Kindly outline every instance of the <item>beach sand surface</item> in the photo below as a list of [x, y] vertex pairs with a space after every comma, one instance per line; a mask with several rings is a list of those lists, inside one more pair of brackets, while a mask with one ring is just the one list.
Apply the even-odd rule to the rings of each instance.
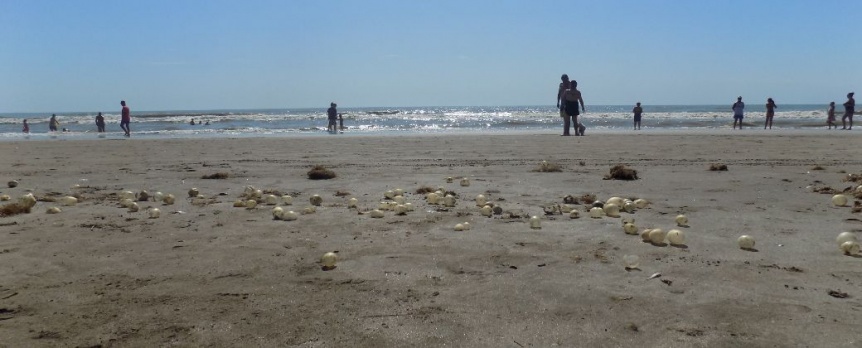
[[[844, 189], [859, 185], [842, 181], [848, 173], [862, 173], [861, 139], [850, 132], [808, 135], [748, 131], [718, 134], [674, 135], [627, 134], [562, 137], [555, 134], [517, 135], [326, 136], [298, 138], [39, 141], [1, 142], [2, 180], [19, 180], [19, 186], [0, 190], [14, 199], [29, 191], [41, 199], [31, 213], [0, 218], [0, 347], [306, 346], [310, 347], [862, 347], [862, 258], [842, 255], [834, 238], [842, 231], [862, 232], [862, 214], [830, 205], [831, 194], [812, 193], [808, 186]], [[621, 218], [590, 219], [586, 203], [575, 204], [582, 217], [544, 213], [543, 207], [561, 205], [565, 196], [645, 198], [652, 204], [627, 216], [640, 228], [680, 229], [686, 233], [685, 246], [655, 246], [623, 232]], [[292, 221], [273, 220], [270, 206], [263, 204], [252, 210], [232, 207], [247, 185], [294, 196], [294, 204], [283, 209], [301, 211], [315, 193], [324, 199], [315, 212]], [[388, 189], [401, 188], [416, 210], [400, 217], [389, 210], [381, 220], [369, 217]], [[123, 190], [172, 193], [178, 198], [173, 206], [147, 200], [136, 213], [120, 207], [118, 195]], [[429, 206], [416, 190], [421, 186], [440, 187], [459, 195], [456, 207]], [[636, 181], [602, 180], [611, 167], [622, 162], [639, 172]], [[473, 198], [482, 193], [507, 213], [487, 218], [479, 214]], [[45, 214], [54, 196], [77, 195], [81, 201], [57, 214]], [[330, 180], [307, 180], [306, 172], [317, 163], [332, 169], [339, 176]], [[335, 269], [322, 271], [319, 257], [330, 250], [340, 257]], [[756, 251], [740, 250], [735, 239], [744, 233], [756, 238]], [[562, 172], [534, 172], [542, 160], [561, 166]], [[623, 256], [638, 255], [640, 270], [625, 270]], [[186, 192], [195, 186], [206, 199], [190, 200]], [[542, 229], [529, 228], [530, 215], [541, 216]], [[676, 214], [687, 214], [688, 227], [676, 227]], [[161, 208], [161, 218], [148, 219], [147, 207]], [[711, 163], [726, 163], [728, 171], [707, 171]], [[230, 174], [228, 179], [201, 179], [218, 171]], [[455, 232], [453, 226], [470, 221], [470, 231]], [[359, 200], [359, 209], [347, 209], [348, 198]], [[470, 187], [459, 186], [460, 177], [470, 178]]]

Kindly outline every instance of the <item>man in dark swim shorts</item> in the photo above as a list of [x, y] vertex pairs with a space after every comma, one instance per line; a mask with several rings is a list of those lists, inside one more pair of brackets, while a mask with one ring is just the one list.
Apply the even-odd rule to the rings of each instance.
[[744, 116], [744, 103], [742, 102], [742, 98], [741, 96], [737, 98], [737, 102], [733, 104], [732, 109], [734, 113], [734, 121], [733, 128], [735, 129], [738, 123], [740, 129], [742, 129], [742, 123]]
[[578, 121], [577, 119], [581, 111], [585, 112], [585, 108], [581, 92], [577, 88], [577, 81], [571, 79], [570, 84], [570, 88], [565, 91], [563, 98], [565, 112], [571, 119], [571, 123], [575, 125], [576, 136], [583, 135], [578, 126]]

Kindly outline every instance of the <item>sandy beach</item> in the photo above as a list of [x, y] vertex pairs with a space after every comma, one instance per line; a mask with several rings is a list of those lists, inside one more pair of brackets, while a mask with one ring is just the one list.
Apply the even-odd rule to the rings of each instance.
[[[1, 142], [2, 181], [19, 180], [19, 186], [0, 190], [14, 199], [29, 192], [42, 199], [75, 194], [81, 201], [73, 207], [40, 200], [31, 213], [0, 218], [0, 347], [21, 347], [291, 346], [311, 347], [862, 347], [862, 258], [842, 255], [834, 238], [842, 231], [862, 232], [862, 214], [830, 204], [831, 194], [812, 193], [808, 186], [842, 189], [859, 185], [841, 181], [849, 173], [862, 173], [861, 140], [855, 132], [782, 133], [746, 129], [742, 132], [718, 131], [712, 134], [626, 134], [561, 137], [555, 134], [513, 135], [328, 136], [295, 138], [206, 139], [121, 139]], [[562, 205], [565, 195], [647, 199], [649, 207], [621, 215], [643, 228], [681, 229], [686, 235], [685, 246], [655, 246], [623, 232], [621, 218], [589, 218], [587, 203], [575, 204], [582, 217], [544, 213], [543, 206]], [[273, 220], [269, 204], [251, 210], [232, 207], [247, 185], [294, 196], [294, 204], [283, 209], [301, 211], [316, 193], [324, 199], [321, 208], [294, 221]], [[400, 217], [389, 210], [378, 220], [366, 213], [384, 199], [384, 191], [400, 188], [416, 209]], [[145, 200], [137, 213], [120, 207], [118, 194], [124, 190], [172, 193], [178, 198], [173, 206]], [[421, 186], [440, 187], [458, 194], [456, 207], [430, 206], [416, 190]], [[622, 163], [638, 171], [639, 181], [602, 180], [611, 166]], [[473, 200], [481, 193], [506, 213], [484, 218]], [[309, 180], [305, 173], [316, 163], [332, 169], [338, 176], [330, 180]], [[335, 269], [322, 271], [319, 257], [330, 250], [340, 257]], [[756, 251], [740, 250], [735, 239], [744, 233], [756, 238]], [[542, 160], [561, 166], [562, 172], [533, 171]], [[639, 270], [625, 270], [623, 256], [638, 255]], [[532, 214], [542, 217], [542, 229], [531, 229], [527, 220]], [[689, 227], [677, 227], [673, 219], [680, 213], [689, 217]], [[206, 198], [201, 202], [186, 197], [193, 186]], [[161, 218], [148, 219], [147, 207], [161, 208]], [[726, 163], [728, 171], [708, 171], [710, 163]], [[456, 232], [453, 225], [469, 221], [473, 229]], [[228, 179], [201, 179], [219, 172], [230, 174]], [[348, 198], [358, 198], [358, 209], [347, 209]], [[45, 214], [51, 206], [60, 206], [61, 214]], [[471, 180], [468, 187], [458, 185], [463, 176]]]

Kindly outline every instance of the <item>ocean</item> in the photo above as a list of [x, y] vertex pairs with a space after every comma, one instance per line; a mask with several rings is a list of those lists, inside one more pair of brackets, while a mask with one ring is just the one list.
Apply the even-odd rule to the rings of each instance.
[[[389, 107], [339, 108], [339, 112], [343, 114], [345, 133], [367, 135], [497, 132], [514, 132], [561, 133], [562, 123], [557, 109], [551, 106], [469, 106], [465, 107]], [[132, 135], [137, 138], [259, 137], [273, 136], [328, 135], [326, 112], [325, 108], [174, 111], [139, 111], [132, 109]], [[643, 130], [705, 130], [730, 128], [732, 124], [732, 111], [729, 105], [644, 105]], [[85, 139], [97, 137], [94, 119], [98, 112], [57, 112], [60, 128], [69, 130], [55, 135], [48, 132], [49, 113], [0, 113], [0, 140], [24, 139], [22, 120], [28, 119], [31, 132], [28, 139], [44, 138]], [[590, 133], [610, 133], [631, 130], [633, 105], [587, 105], [587, 113], [580, 118]], [[774, 129], [796, 129], [825, 128], [827, 105], [779, 105], [774, 118]], [[762, 127], [765, 116], [765, 105], [746, 105], [746, 126]], [[103, 112], [107, 126], [105, 137], [121, 137], [119, 109], [111, 112]], [[843, 108], [839, 105], [836, 111], [839, 124]], [[208, 124], [190, 125], [191, 119]]]

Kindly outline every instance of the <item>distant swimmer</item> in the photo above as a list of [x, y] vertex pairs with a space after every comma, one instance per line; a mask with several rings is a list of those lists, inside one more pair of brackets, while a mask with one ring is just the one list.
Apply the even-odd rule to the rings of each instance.
[[569, 78], [567, 74], [563, 74], [561, 77], [561, 82], [558, 88], [557, 101], [556, 105], [560, 112], [560, 116], [563, 120], [564, 124], [563, 136], [570, 136], [571, 120], [568, 114], [566, 113], [564, 100], [563, 100], [565, 91], [569, 88], [570, 84]]
[[190, 125], [194, 125], [196, 124], [194, 119], [192, 118], [190, 122]]
[[122, 107], [121, 114], [121, 119], [120, 126], [124, 131], [126, 137], [130, 137], [130, 109], [124, 100], [120, 102]]
[[742, 98], [740, 95], [732, 106], [732, 109], [734, 113], [734, 120], [733, 129], [736, 129], [737, 123], [738, 123], [740, 131], [742, 128], [742, 123], [744, 116], [744, 108], [745, 104], [742, 102]]
[[[842, 118], [842, 129], [852, 130], [853, 121], [853, 117], [855, 106], [854, 91], [847, 94], [848, 100], [843, 104], [845, 108], [845, 113]], [[849, 117], [849, 128], [846, 127], [846, 121]]]
[[337, 108], [336, 110], [337, 104], [333, 102], [332, 102], [329, 109], [327, 110], [328, 122], [327, 130], [330, 132], [336, 132], [337, 112]]
[[204, 125], [210, 125], [210, 122], [207, 120]]
[[52, 114], [52, 115], [49, 121], [49, 131], [54, 132], [56, 132], [58, 129], [60, 124], [58, 120], [57, 119], [56, 114]]
[[105, 132], [105, 120], [101, 112], [99, 112], [95, 119], [95, 122], [97, 126], [97, 130], [100, 134], [101, 133]]
[[635, 107], [634, 107], [632, 111], [634, 115], [634, 129], [636, 130], [640, 130], [641, 128], [641, 122], [642, 114], [643, 110], [640, 102], [637, 102]]
[[30, 129], [27, 118], [26, 120], [25, 118], [23, 121], [23, 128], [22, 132], [25, 133], [29, 134], [30, 130]]
[[770, 130], [771, 128], [773, 123], [774, 111], [777, 106], [772, 98], [768, 98], [767, 100], [766, 109], [767, 109], [766, 114], [766, 118], [764, 126], [764, 129], [767, 129], [767, 125]]
[[828, 129], [832, 129], [833, 125], [837, 130], [837, 125], [835, 122], [835, 102], [833, 101], [829, 103], [829, 107], [827, 111], [827, 121]]

